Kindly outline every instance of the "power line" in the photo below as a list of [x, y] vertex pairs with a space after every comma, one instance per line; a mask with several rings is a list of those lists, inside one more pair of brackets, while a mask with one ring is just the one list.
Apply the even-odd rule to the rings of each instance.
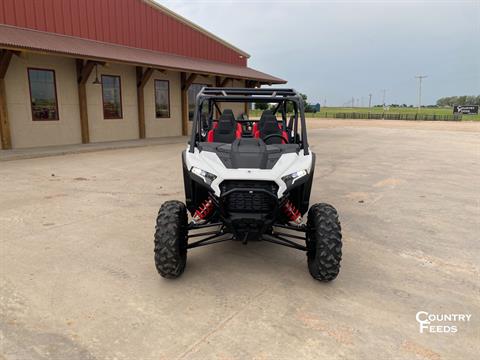
[[422, 84], [422, 80], [425, 78], [427, 78], [427, 75], [416, 75], [415, 78], [418, 79], [418, 110], [420, 110], [421, 106], [421, 100]]

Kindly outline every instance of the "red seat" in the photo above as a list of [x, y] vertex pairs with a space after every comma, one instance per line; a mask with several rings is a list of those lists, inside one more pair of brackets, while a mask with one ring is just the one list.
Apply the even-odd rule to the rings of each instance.
[[212, 129], [213, 130], [209, 130], [208, 133], [207, 138], [207, 142], [213, 142], [214, 140], [214, 130]]
[[214, 121], [212, 125], [212, 129], [208, 132], [207, 137], [207, 142], [222, 142], [231, 143], [235, 139], [242, 138], [242, 128], [241, 124], [236, 121], [231, 110], [225, 109], [218, 121]]
[[237, 139], [242, 137], [243, 129], [241, 124], [239, 123], [237, 123], [236, 136]]
[[[281, 126], [278, 122], [274, 115], [269, 114], [264, 117], [263, 125], [259, 130], [258, 126], [256, 131], [254, 131], [254, 137], [263, 139], [270, 135], [275, 134], [282, 135], [285, 139], [289, 139], [288, 138], [287, 132], [283, 130]], [[266, 141], [270, 144], [280, 143], [285, 144], [285, 140], [281, 139], [278, 137], [271, 137]]]
[[[213, 127], [212, 129], [208, 131], [207, 137], [207, 141], [210, 142], [214, 142], [214, 131], [217, 127], [218, 129], [218, 123], [216, 122], [214, 122]], [[235, 133], [235, 138], [237, 139], [242, 137], [242, 134], [243, 132], [241, 124], [237, 124], [236, 130]]]

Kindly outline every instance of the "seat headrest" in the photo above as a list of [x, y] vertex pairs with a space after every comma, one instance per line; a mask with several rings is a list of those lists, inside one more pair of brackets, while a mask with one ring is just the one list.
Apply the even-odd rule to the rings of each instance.
[[271, 133], [275, 133], [280, 131], [276, 117], [272, 114], [268, 114], [264, 116], [264, 120], [262, 129], [261, 130], [262, 132], [270, 134]]
[[216, 131], [220, 134], [229, 134], [236, 130], [235, 125], [235, 120], [232, 121], [229, 117], [230, 116], [224, 116], [223, 113], [218, 121], [218, 125], [216, 129]]
[[235, 119], [235, 117], [233, 111], [230, 109], [224, 109], [222, 113], [222, 116], [227, 116], [233, 118], [231, 119]]
[[266, 111], [265, 109], [262, 113], [261, 118], [260, 116], [260, 121], [264, 120], [265, 117], [271, 115], [273, 115], [272, 110], [268, 109]]
[[272, 110], [268, 109], [263, 111], [259, 121], [258, 126], [260, 130], [263, 128], [265, 121], [266, 118], [274, 116], [275, 121], [276, 119], [275, 115], [273, 115]]
[[219, 119], [219, 124], [221, 120], [222, 121], [226, 121], [229, 122], [233, 125], [234, 124], [236, 120], [235, 119], [232, 115], [228, 114], [222, 114]]

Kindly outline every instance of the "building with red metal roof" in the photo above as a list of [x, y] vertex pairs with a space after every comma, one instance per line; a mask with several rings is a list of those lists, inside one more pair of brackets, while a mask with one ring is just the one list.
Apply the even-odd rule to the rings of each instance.
[[[254, 87], [264, 84], [281, 84], [287, 81], [247, 67], [250, 55], [153, 1], [147, 0], [1, 0], [0, 5], [0, 132], [2, 149], [95, 142], [184, 135], [188, 133], [190, 112], [196, 94], [202, 86], [222, 86]], [[242, 106], [232, 104], [235, 112], [248, 111]]]

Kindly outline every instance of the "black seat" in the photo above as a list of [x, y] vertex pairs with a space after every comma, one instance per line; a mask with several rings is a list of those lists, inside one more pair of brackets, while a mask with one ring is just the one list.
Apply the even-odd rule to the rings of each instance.
[[222, 115], [227, 116], [232, 119], [235, 120], [235, 117], [233, 111], [230, 109], [224, 109], [222, 113]]
[[232, 143], [237, 136], [237, 124], [234, 118], [233, 113], [225, 113], [226, 109], [219, 118], [217, 127], [213, 129], [213, 142]]
[[[260, 138], [264, 139], [266, 136], [274, 134], [283, 135], [283, 131], [279, 128], [278, 122], [276, 118], [273, 114], [266, 114], [264, 120], [263, 127], [259, 130], [260, 134]], [[267, 144], [282, 144], [282, 138], [278, 136], [269, 138], [264, 142]]]
[[257, 126], [256, 130], [261, 130], [265, 122], [266, 117], [270, 116], [274, 116], [272, 112], [272, 110], [268, 109], [263, 111]]

